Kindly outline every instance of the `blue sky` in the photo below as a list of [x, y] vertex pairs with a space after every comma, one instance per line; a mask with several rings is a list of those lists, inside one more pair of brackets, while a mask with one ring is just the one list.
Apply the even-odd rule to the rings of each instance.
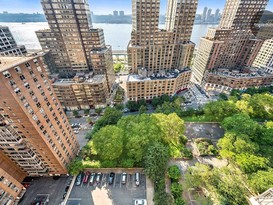
[[[113, 10], [124, 10], [126, 14], [131, 13], [131, 0], [89, 0], [90, 9], [96, 14], [108, 14], [112, 13]], [[7, 11], [11, 13], [15, 12], [30, 13], [38, 12], [42, 13], [42, 9], [40, 4], [40, 0], [0, 0], [0, 12], [5, 11]], [[214, 10], [218, 8], [222, 11], [224, 6], [225, 0], [199, 0], [197, 13], [201, 13], [204, 7], [207, 6], [213, 9]], [[162, 13], [165, 13], [167, 0], [161, 0], [161, 7]], [[269, 3], [268, 10], [273, 11], [273, 0], [270, 0]]]

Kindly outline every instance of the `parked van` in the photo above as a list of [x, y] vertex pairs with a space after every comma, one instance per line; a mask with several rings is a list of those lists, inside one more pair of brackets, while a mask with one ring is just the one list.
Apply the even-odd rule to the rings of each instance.
[[140, 184], [140, 174], [139, 173], [135, 173], [135, 182], [136, 186], [139, 186]]
[[123, 174], [122, 172], [122, 184], [126, 184], [127, 173], [126, 175], [125, 171]]

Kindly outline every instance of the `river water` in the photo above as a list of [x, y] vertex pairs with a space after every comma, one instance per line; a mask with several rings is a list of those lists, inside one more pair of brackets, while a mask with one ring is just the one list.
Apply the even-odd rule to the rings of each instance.
[[[47, 22], [23, 23], [12, 23], [0, 22], [0, 25], [7, 26], [9, 27], [18, 45], [25, 45], [27, 49], [41, 49], [38, 40], [36, 36], [35, 31], [42, 29], [47, 29], [48, 27]], [[93, 23], [93, 28], [102, 28], [104, 31], [106, 44], [111, 45], [113, 50], [126, 50], [128, 43], [129, 43], [132, 26], [129, 24], [101, 24]], [[198, 46], [200, 37], [205, 36], [209, 27], [214, 27], [217, 25], [194, 25], [191, 40]], [[165, 25], [161, 25], [161, 27]]]

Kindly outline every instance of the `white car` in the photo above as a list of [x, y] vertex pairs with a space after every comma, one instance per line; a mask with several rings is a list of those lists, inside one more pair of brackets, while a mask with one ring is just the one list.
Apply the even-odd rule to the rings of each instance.
[[137, 199], [134, 201], [134, 205], [147, 205], [147, 203], [146, 199]]

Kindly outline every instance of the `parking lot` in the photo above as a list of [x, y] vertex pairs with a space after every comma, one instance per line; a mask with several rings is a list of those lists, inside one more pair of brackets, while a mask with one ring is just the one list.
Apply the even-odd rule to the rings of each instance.
[[134, 199], [146, 199], [146, 178], [144, 174], [140, 174], [140, 182], [139, 186], [136, 185], [135, 180], [135, 174], [131, 172], [126, 174], [126, 182], [122, 184], [122, 172], [116, 173], [112, 185], [109, 184], [109, 176], [110, 172], [106, 173], [106, 172], [101, 175], [99, 182], [95, 180], [94, 184], [90, 183], [90, 175], [87, 183], [82, 183], [78, 186], [74, 185], [68, 200], [68, 205], [133, 205]]
[[63, 176], [56, 180], [55, 180], [51, 177], [42, 177], [34, 178], [27, 190], [23, 199], [19, 204], [22, 205], [29, 205], [35, 202], [39, 199], [39, 201], [45, 201], [41, 198], [45, 198], [49, 200], [48, 201], [47, 205], [59, 205], [63, 200], [63, 196], [65, 192], [66, 187], [68, 186], [72, 179], [72, 177]]

